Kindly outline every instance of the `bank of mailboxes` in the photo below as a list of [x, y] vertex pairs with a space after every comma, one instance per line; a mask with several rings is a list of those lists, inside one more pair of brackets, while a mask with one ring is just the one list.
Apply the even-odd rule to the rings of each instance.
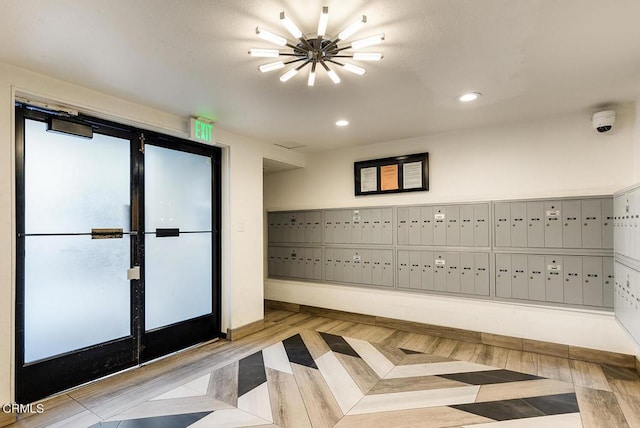
[[332, 282], [351, 283], [369, 285], [394, 287], [393, 250], [389, 249], [364, 249], [342, 248], [325, 248], [325, 280]]
[[489, 253], [424, 251], [412, 250], [398, 250], [398, 287], [404, 289], [437, 291], [458, 294], [464, 294], [486, 296], [490, 296]]
[[269, 275], [272, 276], [303, 279], [322, 280], [322, 248], [318, 247], [268, 247], [268, 265]]
[[397, 237], [398, 245], [451, 246], [474, 247], [489, 247], [489, 203], [480, 203], [478, 204], [469, 204], [438, 206], [423, 206], [397, 207]]
[[640, 189], [636, 188], [614, 198], [614, 231], [616, 246], [616, 252], [627, 257], [640, 261]]
[[496, 297], [571, 304], [599, 307], [613, 308], [614, 273], [612, 257], [551, 255], [513, 254], [496, 253], [495, 258], [495, 277]]
[[634, 338], [640, 343], [640, 272], [617, 261], [615, 263], [615, 300], [616, 316]]
[[322, 223], [322, 211], [307, 211], [305, 212], [276, 212], [268, 214], [268, 237], [270, 243], [322, 243], [323, 226]]
[[518, 202], [494, 202], [494, 215], [495, 247], [501, 247], [609, 249], [613, 249], [613, 199], [586, 199], [582, 200], [562, 200]]
[[363, 208], [361, 209], [337, 210], [331, 210], [325, 211], [324, 222], [325, 238], [325, 242], [331, 244], [337, 243], [344, 244], [380, 244], [393, 245], [393, 208]]

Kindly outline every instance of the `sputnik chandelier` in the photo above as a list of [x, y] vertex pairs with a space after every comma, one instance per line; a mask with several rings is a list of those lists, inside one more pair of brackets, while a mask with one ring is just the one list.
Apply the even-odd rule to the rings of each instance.
[[256, 27], [256, 33], [259, 37], [276, 45], [288, 48], [292, 51], [282, 51], [275, 49], [252, 48], [249, 52], [250, 56], [271, 58], [288, 57], [292, 59], [273, 61], [259, 66], [259, 71], [266, 72], [283, 69], [289, 65], [294, 65], [280, 76], [280, 82], [286, 82], [296, 75], [302, 69], [309, 65], [308, 86], [313, 86], [316, 78], [316, 69], [320, 67], [324, 69], [331, 80], [337, 85], [342, 80], [330, 65], [340, 67], [345, 70], [358, 75], [364, 75], [367, 71], [361, 67], [342, 60], [342, 58], [350, 58], [356, 61], [378, 61], [382, 59], [382, 53], [376, 52], [344, 52], [355, 51], [371, 46], [379, 44], [384, 40], [384, 34], [379, 34], [369, 37], [353, 41], [349, 44], [342, 43], [362, 28], [367, 21], [364, 15], [341, 31], [335, 38], [329, 37], [326, 33], [329, 16], [328, 7], [324, 6], [321, 11], [316, 36], [307, 37], [283, 11], [280, 15], [280, 22], [297, 41], [292, 43], [286, 38], [268, 31], [260, 27]]

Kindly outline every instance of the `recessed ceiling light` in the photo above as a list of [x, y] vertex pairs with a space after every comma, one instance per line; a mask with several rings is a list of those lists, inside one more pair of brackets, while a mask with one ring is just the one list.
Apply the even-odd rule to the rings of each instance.
[[468, 102], [476, 100], [477, 98], [481, 96], [481, 93], [475, 92], [471, 92], [462, 95], [458, 97], [458, 100], [462, 102]]
[[349, 121], [345, 120], [338, 120], [336, 123], [337, 126], [343, 127], [349, 125]]

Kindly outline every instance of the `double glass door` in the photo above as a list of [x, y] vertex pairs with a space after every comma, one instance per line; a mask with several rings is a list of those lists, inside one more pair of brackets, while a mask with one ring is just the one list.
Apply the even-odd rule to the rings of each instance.
[[23, 106], [16, 108], [17, 237], [16, 242], [16, 399], [24, 403], [215, 337], [220, 331], [219, 285], [220, 281], [220, 197], [219, 150], [90, 118], [60, 118], [51, 113], [31, 110]]

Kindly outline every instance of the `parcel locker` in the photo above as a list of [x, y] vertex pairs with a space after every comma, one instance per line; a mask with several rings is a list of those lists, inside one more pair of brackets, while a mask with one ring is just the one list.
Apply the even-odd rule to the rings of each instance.
[[527, 263], [528, 269], [528, 288], [529, 300], [542, 301], [546, 301], [546, 282], [545, 277], [546, 273], [545, 262], [545, 257], [540, 255], [528, 255]]
[[335, 281], [335, 253], [336, 249], [332, 248], [325, 248], [325, 281]]
[[460, 253], [460, 292], [467, 294], [475, 294], [475, 271], [474, 267], [475, 263], [475, 253]]
[[420, 207], [409, 207], [409, 245], [421, 245], [421, 212]]
[[603, 283], [603, 303], [604, 307], [610, 308], [614, 308], [614, 266], [613, 257], [603, 257], [603, 267], [602, 271]]
[[468, 247], [474, 246], [474, 205], [465, 204], [459, 206], [460, 214], [459, 226], [460, 232], [460, 245]]
[[581, 201], [577, 200], [571, 200], [569, 201], [563, 201], [562, 204], [563, 232], [562, 231], [563, 239], [563, 248], [582, 248], [581, 205]]
[[447, 245], [447, 234], [446, 211], [445, 207], [437, 206], [439, 207], [433, 207], [434, 224], [433, 225], [434, 230], [434, 234], [433, 245]]
[[510, 241], [512, 247], [527, 247], [527, 225], [526, 221], [527, 217], [526, 204], [525, 202], [515, 202], [510, 204], [510, 212], [511, 224]]
[[359, 250], [352, 251], [351, 264], [351, 269], [352, 273], [351, 278], [351, 282], [356, 283], [363, 283], [362, 278], [362, 252], [363, 251]]
[[312, 279], [317, 280], [322, 280], [322, 270], [323, 266], [322, 259], [322, 249], [320, 248], [314, 248], [313, 251], [313, 255], [314, 267]]
[[304, 261], [304, 278], [309, 279], [314, 279], [315, 265], [314, 248], [307, 248], [303, 250], [305, 254]]
[[583, 268], [583, 305], [602, 307], [604, 306], [603, 277], [603, 257], [596, 257], [586, 256], [582, 258]]
[[446, 281], [446, 287], [448, 292], [456, 293], [460, 293], [461, 282], [460, 267], [460, 253], [456, 252], [447, 252], [446, 255], [446, 270], [447, 274]]
[[[374, 219], [379, 221], [379, 210], [375, 209], [366, 209], [364, 210], [360, 210], [361, 221], [362, 235], [362, 243], [365, 244], [379, 243], [380, 238], [380, 234], [377, 227], [374, 229]], [[374, 230], [376, 232], [374, 235]]]
[[601, 200], [595, 199], [581, 200], [582, 232], [582, 248], [602, 248], [602, 205]]
[[544, 209], [544, 204], [541, 202], [526, 202], [527, 218], [527, 247], [532, 248], [541, 248], [545, 246]]
[[293, 277], [295, 269], [295, 265], [292, 259], [291, 252], [291, 248], [283, 248], [283, 270], [282, 275], [288, 277]]
[[421, 284], [423, 289], [430, 290], [434, 290], [434, 256], [433, 252], [429, 251], [421, 251], [422, 265]]
[[[393, 208], [384, 208], [380, 210], [382, 216], [381, 220], [382, 234], [382, 239], [380, 243], [389, 245], [393, 244]], [[376, 222], [374, 220], [374, 226], [376, 226]], [[378, 243], [377, 239], [373, 243]]]
[[563, 247], [563, 232], [561, 207], [561, 203], [558, 201], [546, 201], [544, 204], [544, 209], [545, 233], [544, 237], [545, 241], [545, 247], [558, 248]]
[[460, 235], [459, 212], [459, 206], [446, 206], [446, 222], [447, 226], [446, 239], [446, 245], [451, 246], [460, 246]]
[[410, 274], [411, 272], [411, 264], [409, 255], [409, 251], [403, 250], [398, 250], [398, 287], [403, 288], [411, 288]]
[[556, 256], [545, 256], [545, 271], [546, 275], [545, 288], [546, 301], [562, 303], [564, 299], [563, 270], [563, 266], [562, 257]]
[[380, 250], [382, 255], [382, 264], [383, 270], [382, 285], [389, 287], [393, 287], [394, 283], [394, 278], [393, 255], [393, 250]]
[[362, 257], [361, 263], [362, 269], [362, 284], [372, 284], [372, 250], [368, 249], [364, 249], [360, 250]]
[[601, 203], [602, 212], [601, 210], [602, 228], [602, 248], [607, 249], [613, 249], [613, 226], [614, 222], [613, 213], [613, 199], [603, 199]]
[[422, 257], [419, 251], [409, 251], [410, 272], [409, 277], [410, 288], [415, 289], [422, 289]]
[[475, 279], [474, 286], [476, 295], [489, 296], [490, 294], [489, 263], [489, 253], [475, 253], [474, 257]]
[[292, 277], [299, 278], [305, 278], [306, 248], [296, 248], [291, 250], [291, 260], [293, 268], [292, 269]]
[[510, 203], [501, 203], [503, 202], [494, 204], [494, 217], [495, 239], [495, 246], [500, 247], [509, 247], [511, 244], [511, 226]]
[[350, 210], [351, 216], [351, 238], [350, 242], [355, 244], [370, 243], [363, 241], [364, 237], [363, 236], [363, 210]]
[[268, 213], [267, 224], [268, 222], [268, 242], [270, 243], [277, 242], [276, 233], [276, 213]]
[[529, 299], [528, 288], [529, 288], [528, 281], [528, 264], [527, 255], [523, 254], [511, 254], [511, 277], [512, 275], [511, 283], [512, 293], [510, 297], [520, 299]]
[[269, 247], [268, 250], [268, 276], [276, 276], [277, 255], [276, 256], [277, 247]]
[[281, 218], [281, 234], [282, 242], [288, 242], [286, 243], [292, 242], [291, 216], [291, 213], [281, 213], [282, 217]]
[[496, 287], [496, 296], [510, 298], [512, 290], [511, 285], [511, 254], [496, 254], [495, 271], [496, 269], [496, 279], [495, 283]]
[[409, 241], [410, 220], [409, 219], [409, 207], [398, 207], [397, 210], [398, 223], [397, 228], [397, 241], [398, 245], [408, 245]]
[[439, 291], [446, 291], [447, 287], [446, 280], [447, 273], [446, 268], [446, 258], [444, 253], [434, 253], [434, 290]]
[[352, 267], [354, 258], [354, 251], [349, 249], [343, 249], [342, 251], [343, 273], [343, 277], [342, 281], [349, 283], [353, 282], [353, 271]]
[[351, 226], [353, 217], [352, 210], [343, 210], [339, 211], [341, 219], [341, 231], [338, 243], [352, 243], [352, 230]]
[[479, 247], [489, 247], [489, 203], [484, 203], [482, 204], [474, 204], [474, 246]]
[[564, 267], [563, 265], [564, 273], [564, 302], [568, 304], [583, 304], [583, 266], [582, 257], [578, 256], [564, 256], [563, 259]]
[[292, 231], [292, 242], [300, 243], [304, 241], [305, 237], [306, 221], [306, 213], [295, 213], [292, 217], [294, 220], [291, 225]]
[[333, 266], [334, 281], [343, 282], [345, 277], [344, 272], [344, 253], [342, 249], [337, 248], [333, 250], [333, 258], [334, 262]]
[[[383, 263], [382, 250], [371, 250], [371, 259], [372, 263], [371, 268], [371, 278], [372, 276], [371, 284], [376, 285], [383, 285]], [[406, 284], [406, 287], [408, 287], [408, 278]]]
[[421, 244], [430, 246], [434, 244], [433, 225], [434, 218], [433, 215], [433, 208], [429, 206], [424, 206], [426, 207], [421, 207]]
[[324, 218], [324, 226], [325, 232], [324, 237], [325, 243], [335, 243], [336, 228], [335, 219], [335, 211], [325, 211]]
[[278, 276], [285, 276], [286, 274], [285, 260], [286, 248], [278, 247], [276, 247], [275, 250], [276, 258], [276, 262], [275, 275]]

